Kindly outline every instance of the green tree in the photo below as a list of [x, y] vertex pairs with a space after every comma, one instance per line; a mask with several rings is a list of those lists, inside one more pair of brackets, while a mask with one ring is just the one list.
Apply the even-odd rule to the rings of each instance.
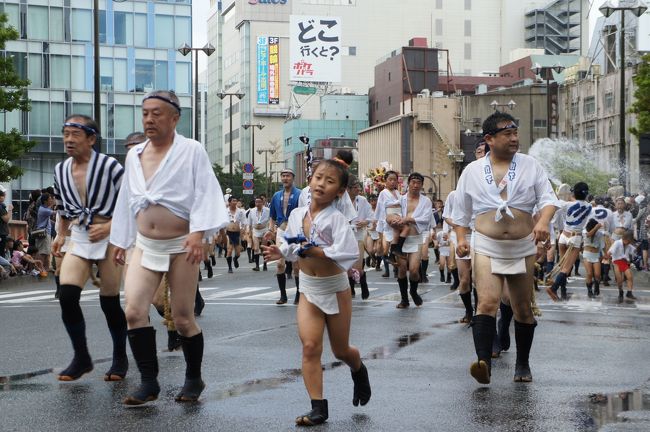
[[628, 111], [637, 115], [637, 126], [630, 128], [630, 132], [638, 138], [643, 134], [650, 133], [650, 54], [647, 54], [642, 57], [642, 62], [638, 65], [637, 73], [633, 80], [636, 89], [634, 93], [635, 101]]
[[[0, 114], [4, 114], [15, 110], [30, 111], [30, 102], [27, 96], [27, 87], [30, 83], [29, 80], [21, 79], [14, 69], [13, 60], [9, 57], [0, 57]], [[0, 131], [0, 182], [6, 182], [19, 177], [23, 174], [23, 170], [12, 162], [18, 159], [35, 146], [35, 142], [24, 139], [17, 129], [13, 129], [9, 132]], [[15, 28], [8, 25], [8, 18], [6, 14], [0, 14], [0, 51], [5, 49], [6, 42], [18, 39], [19, 35]]]
[[[267, 186], [268, 182], [264, 174], [255, 169], [254, 174], [254, 195], [243, 195], [243, 172], [242, 167], [238, 166], [234, 167], [233, 175], [231, 180], [229, 172], [225, 172], [223, 167], [216, 162], [213, 166], [214, 172], [225, 194], [226, 188], [232, 188], [232, 195], [242, 200], [246, 203], [255, 196], [263, 193], [267, 193]], [[274, 192], [272, 189], [270, 193]]]

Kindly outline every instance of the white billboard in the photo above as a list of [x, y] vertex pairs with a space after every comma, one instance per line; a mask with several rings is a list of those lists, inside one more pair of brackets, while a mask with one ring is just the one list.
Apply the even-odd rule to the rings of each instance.
[[644, 13], [638, 20], [637, 37], [637, 51], [642, 52], [650, 52], [650, 10]]
[[341, 18], [333, 17], [302, 15], [291, 15], [290, 20], [290, 81], [340, 83], [341, 79]]

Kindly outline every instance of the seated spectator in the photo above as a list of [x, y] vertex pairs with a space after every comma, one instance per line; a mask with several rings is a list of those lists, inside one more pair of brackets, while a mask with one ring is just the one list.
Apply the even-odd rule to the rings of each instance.
[[[20, 241], [15, 241], [12, 256], [12, 263], [17, 270], [23, 270], [24, 274], [31, 274], [35, 276], [47, 277], [48, 273], [44, 270], [42, 262], [33, 258], [33, 256], [29, 253], [25, 253], [23, 243]], [[27, 251], [33, 253], [38, 251], [35, 248], [31, 247]]]

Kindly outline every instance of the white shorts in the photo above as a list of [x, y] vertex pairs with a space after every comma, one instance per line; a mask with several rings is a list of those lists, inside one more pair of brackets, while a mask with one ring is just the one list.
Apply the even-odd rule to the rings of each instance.
[[600, 254], [599, 252], [595, 252], [583, 251], [582, 253], [582, 257], [584, 261], [591, 263], [599, 263], [600, 261]]
[[572, 246], [575, 248], [580, 248], [582, 244], [582, 236], [579, 234], [575, 234], [572, 236], [567, 236], [563, 231], [560, 236], [558, 242], [561, 245]]
[[450, 250], [449, 246], [442, 246], [444, 247], [439, 247], [439, 255], [442, 256], [446, 257], [450, 256]]

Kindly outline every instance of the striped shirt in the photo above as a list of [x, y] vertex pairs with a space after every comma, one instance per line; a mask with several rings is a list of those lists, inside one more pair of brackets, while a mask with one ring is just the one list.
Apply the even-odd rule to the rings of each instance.
[[122, 166], [115, 158], [93, 151], [88, 165], [86, 177], [86, 198], [82, 197], [76, 187], [72, 173], [72, 166], [73, 158], [71, 157], [57, 164], [54, 171], [54, 187], [57, 211], [63, 217], [70, 219], [78, 219], [79, 225], [87, 228], [93, 221], [93, 217], [97, 215], [108, 218], [112, 218], [124, 171]]

